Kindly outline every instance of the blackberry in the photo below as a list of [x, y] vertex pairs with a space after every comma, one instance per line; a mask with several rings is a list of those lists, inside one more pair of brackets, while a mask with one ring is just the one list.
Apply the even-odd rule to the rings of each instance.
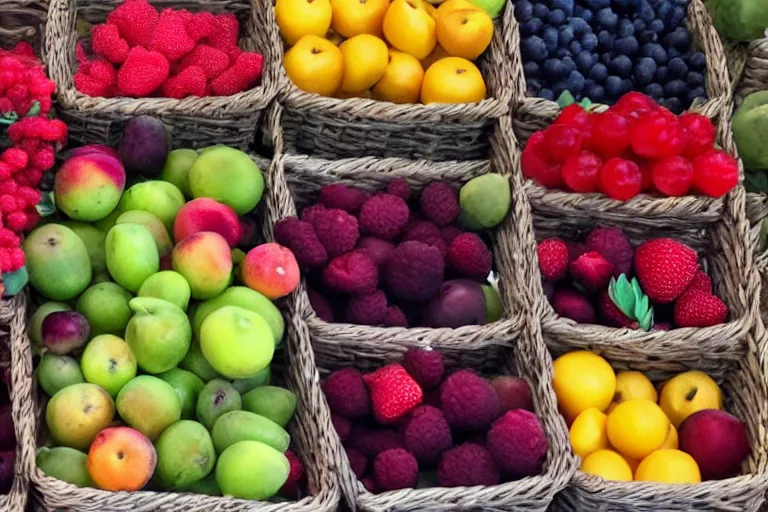
[[593, 66], [588, 75], [592, 79], [596, 82], [601, 83], [605, 81], [608, 76], [608, 70], [606, 66], [602, 63], [598, 63]]
[[706, 91], [704, 87], [702, 85], [691, 90], [688, 95], [688, 101], [691, 102], [698, 98], [706, 98]]
[[583, 75], [577, 71], [572, 71], [569, 75], [566, 82], [567, 88], [574, 96], [581, 94], [584, 88], [585, 84], [585, 79]]
[[549, 9], [546, 5], [541, 3], [534, 4], [533, 13], [534, 17], [538, 18], [542, 20], [548, 16]]
[[574, 14], [575, 6], [575, 0], [552, 0], [551, 4], [553, 8], [559, 9], [563, 11], [567, 16], [571, 16]]
[[673, 80], [665, 83], [664, 90], [665, 94], [669, 97], [679, 97], [682, 95], [687, 95], [689, 89], [687, 85], [684, 81], [680, 80]]
[[656, 100], [663, 97], [664, 93], [664, 87], [657, 83], [651, 83], [645, 87], [645, 93], [650, 96]]
[[555, 95], [553, 91], [545, 88], [546, 89], [541, 89], [538, 95], [541, 98], [547, 100], [553, 101], [556, 99]]
[[592, 56], [589, 52], [583, 51], [576, 54], [575, 62], [579, 71], [586, 74], [590, 71], [595, 63], [593, 60]]
[[706, 63], [706, 59], [704, 54], [700, 51], [694, 51], [688, 60], [691, 67], [695, 70], [700, 71], [705, 69]]
[[560, 46], [565, 47], [569, 46], [574, 39], [575, 35], [571, 27], [567, 26], [560, 28], [558, 40]]
[[618, 36], [622, 38], [631, 36], [635, 34], [635, 29], [633, 23], [630, 19], [622, 19], [619, 23], [617, 32]]
[[605, 81], [605, 89], [608, 96], [614, 101], [619, 98], [622, 94], [623, 87], [621, 78], [617, 76], [609, 76]]
[[597, 49], [599, 44], [598, 37], [593, 33], [588, 33], [583, 36], [581, 40], [581, 44], [583, 49], [591, 51]]
[[603, 86], [596, 84], [592, 84], [585, 88], [585, 96], [589, 98], [595, 102], [600, 102], [604, 101], [605, 97], [605, 90]]
[[614, 45], [615, 40], [615, 36], [610, 32], [606, 30], [604, 30], [598, 33], [598, 40], [600, 48], [606, 51], [612, 50]]
[[570, 50], [573, 55], [577, 55], [581, 54], [583, 49], [581, 43], [578, 41], [573, 40], [569, 46]]
[[610, 6], [610, 0], [584, 0], [583, 4], [584, 3], [589, 9], [596, 10], [606, 7]]
[[672, 112], [678, 115], [682, 113], [684, 109], [681, 100], [676, 97], [666, 98], [666, 108]]
[[657, 69], [655, 76], [655, 80], [660, 83], [665, 83], [668, 81], [669, 77], [669, 72], [667, 67], [665, 66], [659, 66]]
[[585, 8], [577, 4], [574, 9], [574, 15], [580, 19], [581, 19], [586, 23], [590, 23], [593, 19], [594, 15], [593, 11]]
[[558, 48], [555, 53], [555, 56], [560, 59], [570, 56], [570, 51], [566, 48]]
[[685, 50], [689, 47], [691, 42], [688, 30], [683, 27], [677, 27], [674, 31], [667, 34], [664, 38], [665, 47], [673, 47], [679, 50]]
[[563, 65], [569, 74], [575, 71], [576, 71], [577, 67], [576, 63], [574, 61], [571, 56], [566, 56], [561, 59], [563, 60], [562, 61]]
[[663, 65], [667, 63], [668, 59], [666, 50], [660, 45], [656, 43], [646, 43], [641, 49], [641, 56], [652, 58], [657, 65]]
[[540, 73], [540, 69], [539, 64], [533, 61], [529, 61], [524, 63], [524, 73], [526, 77], [531, 78], [538, 78]]
[[658, 34], [663, 32], [665, 29], [665, 22], [660, 19], [656, 19], [652, 21], [648, 27], [650, 30]]
[[552, 27], [548, 27], [544, 29], [542, 36], [548, 52], [551, 54], [555, 53], [559, 47], [558, 44], [558, 30]]
[[573, 17], [568, 20], [568, 25], [572, 30], [575, 35], [581, 35], [589, 31], [591, 32], [591, 29], [589, 25], [584, 19], [577, 17]]
[[543, 68], [545, 76], [553, 82], [560, 80], [566, 76], [568, 72], [566, 68], [563, 64], [561, 60], [557, 59], [548, 59], [544, 62], [544, 66]]

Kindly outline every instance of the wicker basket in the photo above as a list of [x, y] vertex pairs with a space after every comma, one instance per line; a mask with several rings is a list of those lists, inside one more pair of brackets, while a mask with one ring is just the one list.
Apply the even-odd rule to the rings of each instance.
[[254, 143], [258, 125], [264, 110], [276, 93], [279, 56], [278, 36], [273, 13], [264, 0], [209, 0], [201, 2], [194, 0], [152, 0], [152, 4], [158, 8], [184, 8], [193, 11], [208, 11], [214, 13], [232, 13], [238, 16], [241, 26], [240, 47], [261, 52], [266, 60], [261, 84], [248, 91], [225, 97], [189, 97], [181, 100], [166, 98], [113, 98], [91, 97], [80, 93], [74, 88], [73, 77], [76, 70], [75, 47], [77, 41], [76, 20], [80, 18], [90, 23], [102, 23], [110, 12], [123, 0], [52, 0], [49, 10], [46, 31], [46, 53], [50, 76], [56, 83], [61, 118], [69, 125], [69, 137], [72, 144], [104, 143], [112, 146], [118, 142], [124, 122], [137, 115], [146, 114], [160, 118], [171, 130], [174, 147], [196, 148], [218, 144], [247, 149]]
[[[716, 373], [710, 373], [723, 390], [726, 409], [746, 423], [752, 451], [742, 467], [743, 476], [691, 485], [670, 485], [634, 482], [611, 482], [580, 472], [576, 473], [569, 487], [556, 498], [556, 510], [579, 511], [589, 510], [610, 511], [649, 511], [666, 510], [673, 511], [712, 510], [737, 512], [758, 510], [765, 500], [765, 494], [768, 489], [768, 439], [765, 428], [768, 417], [768, 391], [765, 378], [765, 361], [766, 333], [761, 322], [745, 338], [748, 349], [744, 357], [735, 361], [723, 362], [719, 353], [704, 350], [693, 344], [687, 346], [690, 356], [681, 359], [694, 362], [684, 370], [697, 369], [707, 371], [714, 367], [720, 367]], [[657, 351], [653, 357], [644, 351], [629, 347], [621, 353], [597, 351], [607, 358], [616, 370], [632, 370], [644, 372], [656, 383], [673, 376], [679, 370], [669, 371], [677, 366], [680, 359], [678, 352]], [[716, 361], [717, 365], [706, 363]], [[702, 364], [695, 362], [698, 357]], [[558, 356], [560, 351], [552, 354]]]
[[508, 112], [508, 106], [512, 95], [508, 62], [504, 56], [502, 31], [507, 28], [497, 21], [493, 39], [489, 48], [479, 60], [478, 65], [486, 80], [488, 98], [478, 103], [448, 105], [396, 104], [361, 98], [337, 99], [304, 92], [296, 87], [280, 65], [281, 85], [279, 99], [285, 110], [282, 121], [287, 152], [305, 154], [328, 159], [363, 157], [422, 159], [437, 161], [487, 159], [489, 155], [488, 135], [492, 132], [497, 119]]
[[2, 13], [2, 22], [0, 26], [0, 48], [9, 49], [19, 42], [24, 41], [32, 43], [36, 48], [40, 47], [44, 24], [48, 9], [48, 0], [0, 0], [0, 13]]
[[742, 55], [734, 56], [733, 60], [743, 60], [743, 68], [736, 63], [732, 64], [733, 72], [737, 75], [738, 83], [734, 92], [738, 100], [740, 100], [752, 93], [768, 88], [768, 38], [763, 38], [754, 41], [747, 45], [739, 45], [737, 51], [741, 49]]

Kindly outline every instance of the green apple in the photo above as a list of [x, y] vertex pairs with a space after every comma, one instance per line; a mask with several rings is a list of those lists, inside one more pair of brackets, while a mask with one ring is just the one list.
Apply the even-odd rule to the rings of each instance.
[[114, 282], [102, 282], [91, 286], [81, 295], [76, 304], [76, 310], [86, 317], [91, 328], [91, 335], [109, 334], [122, 335], [132, 315], [132, 311], [128, 305], [133, 295]]
[[192, 198], [192, 194], [189, 185], [189, 172], [192, 165], [198, 156], [198, 152], [191, 149], [177, 149], [170, 152], [166, 160], [164, 167], [160, 176], [162, 180], [173, 184], [181, 190], [185, 197]]
[[200, 392], [205, 385], [203, 381], [193, 373], [179, 368], [174, 368], [157, 376], [167, 382], [173, 387], [180, 399], [182, 408], [182, 419], [194, 419], [197, 401]]
[[169, 253], [173, 247], [173, 243], [167, 229], [161, 220], [151, 213], [141, 210], [132, 210], [124, 212], [117, 218], [116, 225], [120, 224], [129, 223], [138, 224], [144, 226], [150, 233], [156, 245], [159, 256], [161, 257]]
[[184, 196], [177, 186], [165, 181], [153, 180], [138, 183], [127, 190], [123, 195], [118, 207], [123, 212], [134, 210], [142, 210], [151, 213], [161, 220], [170, 234], [173, 230], [173, 223], [179, 210], [185, 203]]
[[145, 372], [155, 374], [165, 372], [175, 367], [182, 361], [189, 350], [192, 336], [191, 326], [185, 312], [174, 304], [164, 300], [148, 297], [138, 297], [130, 300], [129, 305], [135, 313], [129, 322], [126, 331], [126, 340], [137, 360], [139, 367]]
[[36, 370], [37, 379], [40, 386], [47, 395], [52, 397], [60, 390], [70, 385], [85, 382], [85, 380], [78, 363], [74, 358], [66, 355], [57, 355], [47, 351], [42, 357], [40, 362]]
[[130, 292], [137, 292], [144, 280], [159, 270], [159, 256], [156, 245], [149, 231], [143, 225], [128, 223], [115, 225], [109, 232], [106, 239], [106, 252], [107, 266], [111, 275], [117, 283]]
[[81, 368], [86, 381], [100, 386], [104, 389], [114, 398], [126, 383], [135, 377], [137, 372], [137, 361], [126, 342], [122, 339], [114, 335], [104, 334], [95, 337], [87, 344], [81, 358]]

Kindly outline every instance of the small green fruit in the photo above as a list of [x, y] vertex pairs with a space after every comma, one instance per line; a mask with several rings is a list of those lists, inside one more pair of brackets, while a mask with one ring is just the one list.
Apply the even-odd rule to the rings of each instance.
[[471, 179], [460, 190], [459, 199], [461, 211], [461, 221], [473, 230], [489, 229], [501, 223], [509, 212], [511, 204], [511, 194], [509, 180], [504, 176], [494, 173], [490, 173]]

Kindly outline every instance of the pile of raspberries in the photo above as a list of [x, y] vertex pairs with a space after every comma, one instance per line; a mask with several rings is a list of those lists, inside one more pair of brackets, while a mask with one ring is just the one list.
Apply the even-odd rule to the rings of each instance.
[[[729, 307], [713, 291], [711, 278], [700, 268], [698, 255], [695, 250], [683, 243], [669, 238], [649, 239], [635, 248], [621, 229], [613, 227], [597, 227], [582, 241], [568, 241], [558, 238], [547, 238], [538, 243], [538, 260], [545, 294], [559, 315], [580, 323], [605, 325], [611, 327], [637, 329], [642, 327], [639, 317], [634, 316], [640, 308], [651, 309], [652, 322], [644, 327], [650, 330], [668, 330], [674, 327], [707, 327], [726, 322]], [[634, 300], [626, 301], [631, 288], [626, 285], [634, 280]], [[625, 286], [621, 291], [620, 280]]]
[[427, 303], [438, 294], [446, 278], [462, 278], [484, 283], [492, 269], [492, 254], [485, 242], [476, 233], [464, 232], [457, 225], [460, 211], [457, 190], [445, 182], [431, 182], [416, 196], [401, 177], [388, 182], [386, 191], [371, 195], [360, 189], [342, 184], [325, 185], [320, 192], [320, 202], [304, 209], [300, 218], [290, 216], [277, 223], [274, 230], [276, 241], [290, 249], [295, 255], [300, 266], [308, 272], [310, 301], [319, 318], [328, 322], [340, 321], [362, 325], [394, 327], [419, 326]]
[[32, 47], [25, 43], [21, 43], [10, 52], [0, 52], [0, 118], [8, 124], [7, 135], [13, 145], [0, 153], [0, 272], [5, 273], [17, 271], [25, 265], [25, 256], [20, 246], [22, 234], [34, 228], [40, 217], [35, 207], [40, 203], [42, 195], [38, 187], [45, 172], [53, 168], [55, 161], [55, 150], [66, 143], [67, 127], [62, 121], [47, 118], [51, 105], [51, 96], [55, 90], [55, 84], [46, 77], [41, 63], [35, 59]]
[[[407, 488], [436, 486], [449, 487], [482, 485], [489, 486], [540, 474], [546, 457], [548, 444], [541, 422], [534, 413], [531, 390], [523, 378], [502, 376], [487, 380], [468, 368], [445, 372], [443, 356], [437, 350], [411, 349], [406, 353], [402, 364], [394, 363], [364, 375], [355, 368], [341, 369], [329, 375], [322, 385], [332, 416], [333, 425], [343, 444], [352, 470], [368, 491], [375, 493]], [[436, 481], [430, 482], [428, 474], [436, 470]]]
[[80, 42], [77, 48], [78, 69], [74, 77], [74, 84], [78, 91], [89, 96], [112, 97], [146, 97], [157, 96], [180, 99], [189, 96], [228, 96], [245, 91], [257, 84], [262, 75], [263, 57], [260, 53], [242, 51], [238, 46], [239, 22], [234, 14], [192, 13], [186, 10], [165, 9], [160, 13], [145, 0], [127, 0], [109, 13], [106, 23], [94, 26], [91, 32], [91, 49], [95, 57], [89, 58]]

